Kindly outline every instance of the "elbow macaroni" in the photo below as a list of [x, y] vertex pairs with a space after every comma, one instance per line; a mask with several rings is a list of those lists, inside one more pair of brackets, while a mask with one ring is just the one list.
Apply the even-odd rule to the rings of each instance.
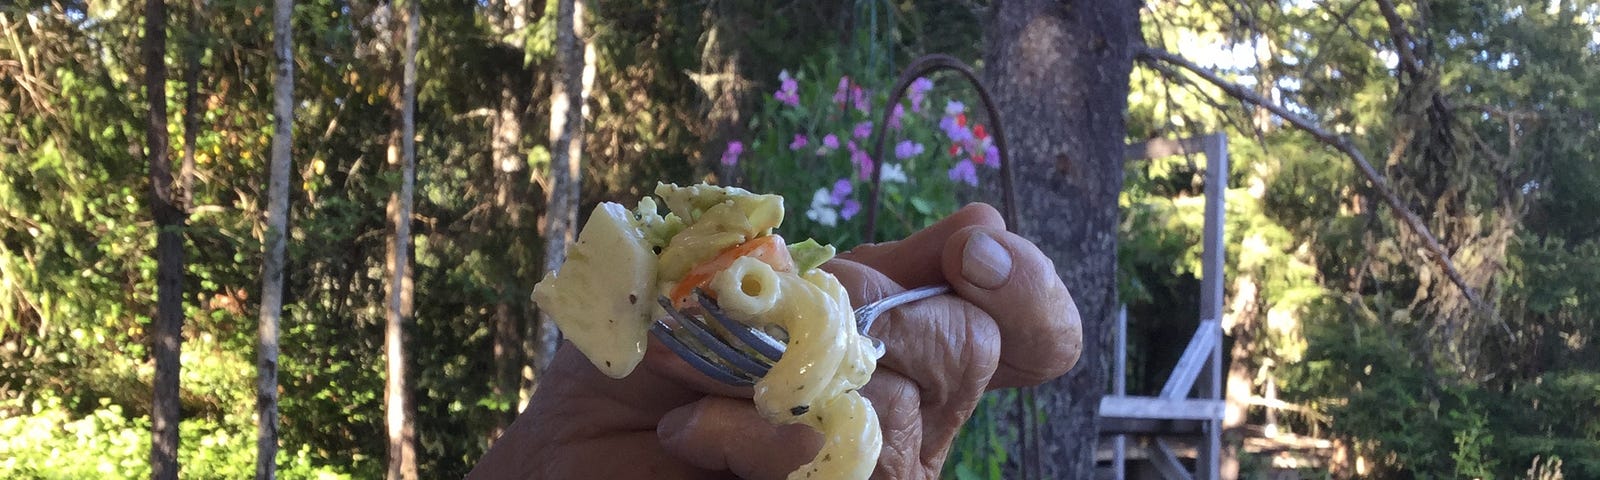
[[883, 441], [876, 415], [869, 402], [856, 391], [869, 380], [877, 359], [868, 340], [857, 332], [846, 291], [835, 277], [818, 269], [802, 273], [778, 272], [762, 262], [746, 257], [736, 261], [713, 280], [711, 286], [724, 310], [736, 320], [755, 326], [780, 326], [789, 334], [785, 354], [755, 386], [755, 402], [759, 413], [775, 423], [804, 423], [824, 433], [825, 444], [814, 460], [791, 474], [789, 479], [816, 478], [866, 478], [874, 468]]
[[[564, 267], [546, 276], [533, 290], [536, 302], [553, 316], [560, 328], [599, 369], [616, 379], [628, 375], [643, 358], [650, 319], [660, 313], [655, 301], [698, 266], [743, 243], [771, 234], [784, 215], [781, 196], [752, 194], [740, 189], [697, 185], [686, 187], [662, 184], [655, 191], [672, 213], [661, 216], [654, 201], [645, 197], [632, 212], [612, 203], [601, 204], [571, 247]], [[787, 342], [785, 354], [756, 384], [753, 397], [759, 413], [776, 424], [802, 423], [822, 431], [826, 441], [814, 459], [789, 475], [790, 479], [866, 479], [874, 470], [883, 442], [875, 409], [856, 391], [869, 381], [878, 357], [870, 339], [858, 333], [846, 290], [834, 276], [813, 267], [831, 255], [832, 249], [802, 242], [806, 264], [796, 266], [787, 254], [771, 264], [750, 255], [734, 259], [705, 286], [733, 319], [771, 332]]]

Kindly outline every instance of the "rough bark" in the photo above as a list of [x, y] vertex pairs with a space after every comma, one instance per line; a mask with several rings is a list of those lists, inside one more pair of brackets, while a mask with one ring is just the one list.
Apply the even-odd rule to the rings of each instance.
[[257, 405], [258, 426], [256, 480], [270, 480], [276, 478], [276, 457], [278, 446], [278, 380], [279, 328], [283, 299], [283, 284], [286, 260], [286, 245], [288, 205], [288, 188], [292, 139], [294, 66], [292, 54], [291, 17], [294, 0], [274, 0], [274, 38], [273, 49], [276, 61], [274, 79], [274, 132], [269, 170], [267, 211], [264, 247], [262, 302], [258, 318]]
[[387, 480], [415, 480], [418, 476], [415, 446], [414, 416], [410, 393], [405, 345], [406, 328], [412, 319], [412, 274], [410, 266], [411, 234], [410, 228], [415, 176], [415, 134], [416, 56], [420, 18], [419, 1], [408, 0], [391, 7], [396, 9], [404, 44], [400, 83], [394, 106], [398, 114], [389, 149], [390, 160], [401, 172], [401, 184], [388, 203], [393, 235], [389, 265], [390, 272], [385, 327], [385, 349], [386, 371], [385, 408], [388, 441]]
[[[577, 0], [557, 0], [557, 30], [555, 71], [552, 84], [549, 140], [551, 155], [547, 209], [544, 232], [545, 248], [544, 271], [558, 271], [564, 261], [567, 245], [573, 241], [577, 228], [583, 144], [583, 118], [582, 114], [585, 66], [584, 29], [583, 18], [584, 2]], [[542, 372], [554, 354], [560, 337], [554, 322], [541, 312], [537, 334], [537, 351], [534, 359], [536, 372]]]
[[1107, 388], [1109, 335], [1116, 313], [1117, 199], [1123, 182], [1124, 119], [1131, 67], [1130, 45], [1137, 32], [1138, 2], [1006, 0], [995, 3], [986, 30], [986, 77], [994, 91], [1014, 154], [1020, 232], [1040, 245], [1074, 295], [1082, 316], [1085, 338], [1081, 360], [1066, 376], [1035, 389], [1033, 411], [1009, 412], [1020, 423], [1038, 411], [1043, 414], [1036, 451], [1010, 455], [1005, 478], [1093, 478], [1098, 403]]
[[163, 0], [147, 0], [145, 7], [145, 28], [142, 48], [147, 102], [146, 149], [151, 187], [149, 199], [157, 229], [157, 308], [155, 316], [153, 355], [155, 364], [152, 400], [152, 479], [175, 480], [178, 476], [178, 458], [180, 411], [180, 359], [184, 316], [182, 298], [184, 269], [183, 232], [185, 215], [174, 194], [172, 170], [168, 153], [166, 70], [164, 59], [166, 36], [166, 7]]

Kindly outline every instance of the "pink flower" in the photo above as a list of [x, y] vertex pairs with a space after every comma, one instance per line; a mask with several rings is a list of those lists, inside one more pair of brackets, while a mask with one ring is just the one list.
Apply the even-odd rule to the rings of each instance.
[[851, 157], [852, 164], [856, 166], [858, 173], [863, 180], [870, 179], [873, 172], [874, 162], [865, 151], [853, 149]]
[[737, 164], [740, 156], [743, 151], [743, 146], [741, 142], [737, 141], [730, 141], [721, 159], [723, 165], [731, 166]]
[[904, 115], [904, 107], [897, 103], [893, 108], [887, 121], [888, 124], [891, 129], [898, 130], [902, 128], [902, 119]]
[[839, 143], [837, 137], [833, 134], [829, 134], [824, 137], [822, 144], [825, 148], [830, 149], [835, 149], [839, 148]]
[[801, 149], [805, 147], [808, 143], [808, 139], [805, 135], [801, 134], [796, 134], [788, 148], [792, 151], [796, 151]]
[[850, 84], [850, 80], [848, 76], [841, 76], [834, 96], [833, 97], [833, 102], [838, 105], [843, 105], [849, 98]]
[[851, 90], [851, 94], [854, 106], [857, 110], [863, 113], [869, 112], [871, 105], [870, 99], [866, 91], [858, 86], [854, 86]]
[[869, 121], [865, 121], [857, 124], [853, 130], [853, 136], [858, 139], [865, 139], [871, 136], [873, 128], [873, 122]]
[[855, 199], [849, 199], [844, 201], [839, 213], [843, 219], [848, 220], [860, 212], [861, 206]]
[[975, 165], [970, 160], [962, 160], [949, 170], [948, 174], [951, 181], [965, 183], [972, 186], [977, 186], [977, 180]]

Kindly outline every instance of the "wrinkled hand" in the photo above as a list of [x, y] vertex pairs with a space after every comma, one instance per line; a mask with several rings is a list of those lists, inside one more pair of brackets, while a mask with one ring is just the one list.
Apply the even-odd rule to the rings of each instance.
[[[1081, 352], [1081, 325], [1075, 304], [1050, 262], [1032, 243], [1007, 232], [994, 209], [977, 203], [902, 241], [858, 247], [823, 266], [845, 285], [857, 306], [916, 286], [950, 283], [955, 293], [904, 305], [878, 320], [869, 334], [884, 341], [888, 350], [869, 383], [861, 390], [877, 410], [885, 441], [874, 478], [936, 478], [958, 430], [986, 390], [1039, 384], [1067, 372]], [[605, 378], [569, 342], [561, 347], [527, 408], [468, 477], [476, 479], [523, 478], [781, 479], [814, 456], [823, 439], [819, 433], [803, 425], [774, 426], [760, 417], [749, 399], [750, 388], [731, 388], [705, 378], [664, 348], [652, 343], [641, 366], [625, 380]]]

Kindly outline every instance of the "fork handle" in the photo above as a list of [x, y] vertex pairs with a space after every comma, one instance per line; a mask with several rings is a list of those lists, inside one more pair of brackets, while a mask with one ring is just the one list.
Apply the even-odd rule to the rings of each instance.
[[858, 322], [858, 330], [864, 333], [868, 331], [876, 319], [888, 310], [905, 304], [948, 293], [952, 290], [948, 284], [940, 284], [920, 287], [889, 296], [864, 306], [856, 310]]

